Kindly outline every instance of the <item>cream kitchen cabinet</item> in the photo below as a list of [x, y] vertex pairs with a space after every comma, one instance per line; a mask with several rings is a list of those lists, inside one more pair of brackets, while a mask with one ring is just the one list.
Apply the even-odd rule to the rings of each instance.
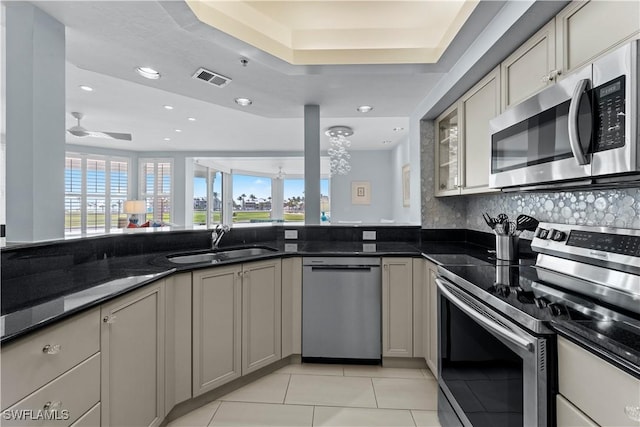
[[527, 98], [555, 81], [559, 72], [556, 66], [555, 19], [553, 19], [502, 62], [501, 66], [502, 88], [502, 107], [503, 111]]
[[556, 413], [557, 427], [600, 427], [590, 419], [570, 402], [559, 394], [556, 397]]
[[243, 265], [242, 279], [242, 376], [250, 373], [281, 359], [281, 286], [282, 282], [281, 269], [281, 259], [254, 262]]
[[164, 287], [165, 283], [161, 280], [106, 303], [101, 308], [102, 323], [101, 336], [101, 410], [103, 426], [157, 426], [162, 422], [164, 415], [165, 303]]
[[382, 258], [383, 269], [382, 274], [382, 353], [383, 357], [413, 357], [413, 273], [412, 258], [399, 257], [395, 258]]
[[640, 37], [640, 1], [574, 1], [558, 14], [555, 21], [557, 41], [556, 46], [556, 65], [562, 72], [561, 77], [590, 62], [597, 57], [618, 46], [630, 40]]
[[491, 137], [489, 129], [489, 121], [500, 113], [500, 68], [496, 67], [493, 71], [486, 76], [462, 97], [460, 101], [460, 116], [461, 120], [460, 133], [460, 145], [461, 149], [459, 162], [460, 166], [460, 194], [483, 193], [488, 192], [490, 169], [491, 147]]
[[458, 104], [456, 103], [441, 114], [436, 121], [435, 126], [436, 135], [435, 142], [435, 196], [443, 196], [456, 195], [460, 194], [459, 175], [459, 117]]
[[[633, 418], [631, 412], [640, 412], [640, 380], [635, 378], [588, 351], [559, 335], [558, 340], [558, 388], [562, 398], [568, 402], [561, 401], [561, 408], [558, 412], [558, 427], [566, 427], [578, 425], [590, 426], [594, 425], [636, 427], [640, 426], [640, 421]], [[576, 419], [580, 419], [582, 424], [574, 424]]]
[[241, 376], [242, 284], [242, 266], [236, 265], [202, 270], [193, 271], [192, 336], [193, 344], [192, 352], [193, 364], [192, 393], [194, 397], [204, 393]]
[[491, 140], [489, 130], [489, 121], [500, 113], [500, 68], [498, 67], [480, 81], [437, 119], [436, 124], [436, 174], [435, 181], [437, 186], [435, 190], [436, 196], [444, 196], [492, 192], [488, 187], [489, 181]]
[[165, 303], [166, 307], [165, 318], [166, 328], [165, 351], [165, 415], [177, 404], [192, 397], [192, 380], [191, 375], [192, 353], [192, 336], [191, 332], [192, 312], [192, 272], [173, 275], [165, 279]]
[[281, 325], [282, 334], [281, 338], [282, 344], [282, 357], [284, 358], [294, 354], [301, 355], [302, 319], [302, 258], [298, 257], [282, 258], [282, 327]]
[[434, 377], [438, 378], [438, 311], [437, 288], [436, 281], [437, 269], [436, 265], [430, 262], [426, 261], [425, 267], [426, 269], [424, 277], [423, 286], [425, 287], [423, 296], [427, 314], [425, 327], [427, 331], [426, 335], [426, 345], [425, 356], [427, 365], [430, 369]]
[[[90, 310], [49, 326], [39, 331], [11, 342], [2, 346], [0, 354], [1, 359], [2, 397], [1, 410], [8, 408], [92, 356], [100, 353], [100, 311], [97, 307]], [[68, 399], [63, 395], [55, 399], [64, 403]], [[43, 407], [39, 406], [30, 409], [37, 410]]]
[[193, 319], [192, 323], [193, 345], [193, 373], [192, 384], [194, 397], [204, 393], [243, 375], [250, 373], [281, 358], [281, 260], [277, 259], [197, 271], [193, 272]]

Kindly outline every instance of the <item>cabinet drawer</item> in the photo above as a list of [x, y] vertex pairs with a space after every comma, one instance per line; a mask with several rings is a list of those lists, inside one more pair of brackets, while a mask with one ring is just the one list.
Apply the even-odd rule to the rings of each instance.
[[101, 424], [100, 407], [100, 403], [98, 403], [88, 411], [84, 415], [71, 425], [70, 427], [99, 427]]
[[[3, 426], [67, 426], [83, 415], [100, 400], [100, 354], [98, 353], [33, 393], [10, 408], [3, 412]], [[48, 406], [57, 410], [48, 413], [43, 410]]]
[[624, 411], [627, 406], [636, 407], [640, 405], [640, 381], [589, 352], [561, 337], [558, 337], [558, 368], [559, 390], [562, 395], [597, 423], [603, 426], [640, 426], [640, 422], [631, 420]]
[[556, 403], [557, 427], [599, 427], [578, 409], [560, 395], [556, 395]]
[[[6, 408], [99, 351], [100, 341], [100, 330], [99, 307], [41, 330], [2, 347], [1, 351], [2, 363], [1, 369], [2, 379], [2, 409]], [[47, 354], [45, 348], [51, 348], [53, 354]]]

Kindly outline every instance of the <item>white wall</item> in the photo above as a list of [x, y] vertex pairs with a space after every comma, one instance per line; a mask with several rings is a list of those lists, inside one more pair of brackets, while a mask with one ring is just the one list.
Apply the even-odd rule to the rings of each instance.
[[[413, 179], [414, 175], [419, 177], [420, 167], [419, 157], [411, 156], [411, 147], [409, 138], [407, 137], [391, 151], [391, 163], [392, 169], [391, 173], [392, 187], [391, 195], [392, 213], [392, 217], [399, 223], [403, 223], [420, 224], [420, 182]], [[408, 208], [403, 205], [402, 167], [409, 163], [412, 177], [409, 187], [411, 198]], [[417, 160], [412, 162], [412, 158]]]
[[[350, 163], [352, 168], [348, 175], [336, 175], [331, 178], [331, 224], [337, 224], [341, 221], [361, 221], [365, 223], [378, 223], [382, 219], [393, 219], [393, 211], [392, 202], [394, 190], [393, 179], [392, 155], [390, 150], [382, 151], [351, 151]], [[351, 203], [351, 185], [352, 181], [369, 181], [371, 188], [371, 205], [355, 205]]]

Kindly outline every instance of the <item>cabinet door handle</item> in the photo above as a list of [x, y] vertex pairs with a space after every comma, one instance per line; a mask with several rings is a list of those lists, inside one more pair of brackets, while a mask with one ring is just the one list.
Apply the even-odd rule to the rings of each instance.
[[103, 318], [103, 322], [107, 324], [111, 324], [115, 323], [117, 317], [114, 315], [108, 315]]
[[49, 355], [53, 355], [58, 354], [61, 350], [61, 346], [60, 344], [50, 345], [52, 344], [48, 344], [43, 347], [42, 352]]
[[388, 264], [384, 264], [384, 270], [388, 270], [389, 267]]
[[62, 405], [62, 402], [60, 401], [49, 401], [44, 404], [43, 409], [45, 412], [50, 411], [55, 411], [59, 409]]
[[626, 406], [624, 410], [625, 413], [630, 420], [636, 421], [640, 421], [640, 406]]

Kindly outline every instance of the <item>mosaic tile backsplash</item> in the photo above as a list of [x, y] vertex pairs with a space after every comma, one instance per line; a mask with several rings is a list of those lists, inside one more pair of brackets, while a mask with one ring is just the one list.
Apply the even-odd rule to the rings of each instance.
[[[519, 214], [526, 214], [534, 217], [540, 221], [549, 222], [640, 229], [640, 188], [600, 190], [563, 191], [543, 193], [508, 193], [485, 195], [462, 196], [438, 198], [434, 197], [434, 122], [424, 120], [421, 124], [421, 148], [422, 228], [466, 228], [481, 231], [490, 231], [481, 216], [484, 211], [495, 217], [500, 213], [505, 213], [514, 220]], [[527, 233], [523, 237], [531, 239], [533, 234]]]

